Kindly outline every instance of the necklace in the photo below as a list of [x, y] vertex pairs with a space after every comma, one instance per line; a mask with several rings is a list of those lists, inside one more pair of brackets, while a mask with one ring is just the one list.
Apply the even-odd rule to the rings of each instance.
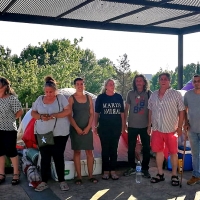
[[140, 96], [143, 92], [143, 91], [139, 93], [138, 92], [136, 89], [137, 97], [139, 99], [142, 97]]

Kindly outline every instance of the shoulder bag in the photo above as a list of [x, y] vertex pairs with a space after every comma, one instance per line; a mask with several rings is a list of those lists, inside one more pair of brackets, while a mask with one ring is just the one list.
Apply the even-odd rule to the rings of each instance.
[[[44, 134], [38, 134], [36, 130], [36, 133], [38, 146], [39, 148], [45, 146], [50, 145], [54, 145], [54, 139], [53, 132], [55, 128], [57, 122], [57, 118], [56, 118], [54, 126], [52, 131], [48, 132]], [[58, 101], [59, 110], [60, 112], [60, 106], [59, 101], [56, 95], [57, 103]]]

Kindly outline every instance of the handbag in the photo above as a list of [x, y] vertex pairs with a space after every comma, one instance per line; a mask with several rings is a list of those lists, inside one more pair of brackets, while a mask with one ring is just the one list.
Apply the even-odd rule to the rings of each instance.
[[[38, 134], [36, 130], [36, 132], [37, 142], [39, 147], [41, 147], [49, 145], [54, 145], [54, 139], [53, 132], [55, 128], [57, 120], [57, 118], [56, 118], [54, 126], [52, 131], [50, 131], [44, 134]], [[56, 97], [58, 103], [59, 109], [60, 112], [60, 106], [57, 96]]]

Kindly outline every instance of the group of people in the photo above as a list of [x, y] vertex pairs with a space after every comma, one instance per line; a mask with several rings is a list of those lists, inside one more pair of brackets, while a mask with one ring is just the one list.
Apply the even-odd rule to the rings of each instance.
[[[84, 93], [84, 81], [81, 77], [74, 80], [74, 86], [76, 91], [68, 100], [61, 94], [57, 93], [57, 85], [55, 80], [50, 76], [45, 77], [44, 90], [44, 95], [39, 96], [33, 105], [31, 114], [36, 120], [34, 129], [35, 135], [42, 134], [53, 131], [54, 141], [54, 145], [50, 145], [39, 147], [41, 155], [41, 172], [42, 182], [34, 189], [41, 192], [47, 188], [48, 174], [51, 161], [51, 157], [53, 157], [61, 190], [65, 191], [70, 189], [64, 179], [64, 151], [69, 135], [71, 139], [71, 146], [74, 153], [74, 162], [77, 175], [75, 182], [78, 185], [82, 184], [80, 156], [81, 150], [85, 150], [87, 161], [89, 182], [98, 183], [97, 179], [92, 176], [94, 159], [93, 154], [93, 133], [99, 135], [102, 149], [102, 179], [107, 180], [110, 178], [117, 181], [120, 177], [116, 174], [117, 152], [120, 135], [127, 130], [128, 136], [128, 156], [129, 168], [124, 172], [124, 176], [129, 176], [136, 173], [135, 154], [135, 150], [138, 134], [141, 140], [143, 157], [142, 162], [142, 173], [145, 178], [151, 178], [150, 183], [157, 183], [165, 180], [162, 165], [163, 167], [164, 156], [163, 151], [166, 146], [171, 156], [172, 171], [171, 182], [173, 186], [179, 186], [179, 179], [177, 175], [177, 168], [178, 156], [177, 158], [178, 144], [177, 139], [182, 133], [183, 127], [188, 132], [192, 151], [193, 173], [192, 177], [187, 183], [192, 185], [200, 181], [200, 172], [199, 168], [200, 164], [199, 156], [200, 138], [200, 128], [199, 124], [200, 114], [199, 106], [200, 98], [200, 75], [196, 75], [192, 78], [194, 89], [187, 92], [184, 97], [184, 102], [180, 93], [170, 87], [170, 74], [166, 73], [159, 74], [159, 89], [152, 93], [148, 87], [148, 83], [144, 75], [140, 74], [135, 76], [133, 80], [133, 90], [129, 91], [126, 99], [125, 106], [121, 95], [115, 92], [115, 82], [111, 79], [105, 81], [101, 94], [97, 97], [94, 110], [92, 98], [88, 95]], [[22, 107], [14, 92], [10, 86], [10, 82], [6, 78], [0, 77], [0, 84], [0, 184], [5, 181], [5, 155], [10, 157], [13, 165], [14, 172], [12, 183], [14, 185], [18, 184], [20, 180], [20, 174], [18, 168], [18, 158], [16, 148], [17, 129], [15, 120], [22, 115]], [[153, 178], [149, 172], [150, 152], [150, 147], [156, 154], [156, 160], [158, 172]], [[94, 120], [93, 132], [92, 131], [92, 126]]]

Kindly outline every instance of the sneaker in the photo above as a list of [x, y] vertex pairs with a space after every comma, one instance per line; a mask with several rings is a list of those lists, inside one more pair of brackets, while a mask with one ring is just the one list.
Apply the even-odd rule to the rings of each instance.
[[42, 191], [48, 188], [48, 186], [45, 182], [41, 182], [35, 189], [35, 191], [41, 192]]
[[193, 177], [189, 180], [187, 182], [188, 185], [193, 185], [199, 182], [200, 182], [200, 177], [196, 177], [192, 176]]
[[69, 189], [69, 187], [65, 181], [64, 181], [60, 183], [60, 187], [61, 191], [68, 191]]
[[142, 170], [143, 176], [145, 178], [151, 178], [151, 176], [148, 170]]
[[132, 168], [130, 168], [126, 170], [123, 174], [124, 176], [128, 176], [136, 174], [136, 170]]

